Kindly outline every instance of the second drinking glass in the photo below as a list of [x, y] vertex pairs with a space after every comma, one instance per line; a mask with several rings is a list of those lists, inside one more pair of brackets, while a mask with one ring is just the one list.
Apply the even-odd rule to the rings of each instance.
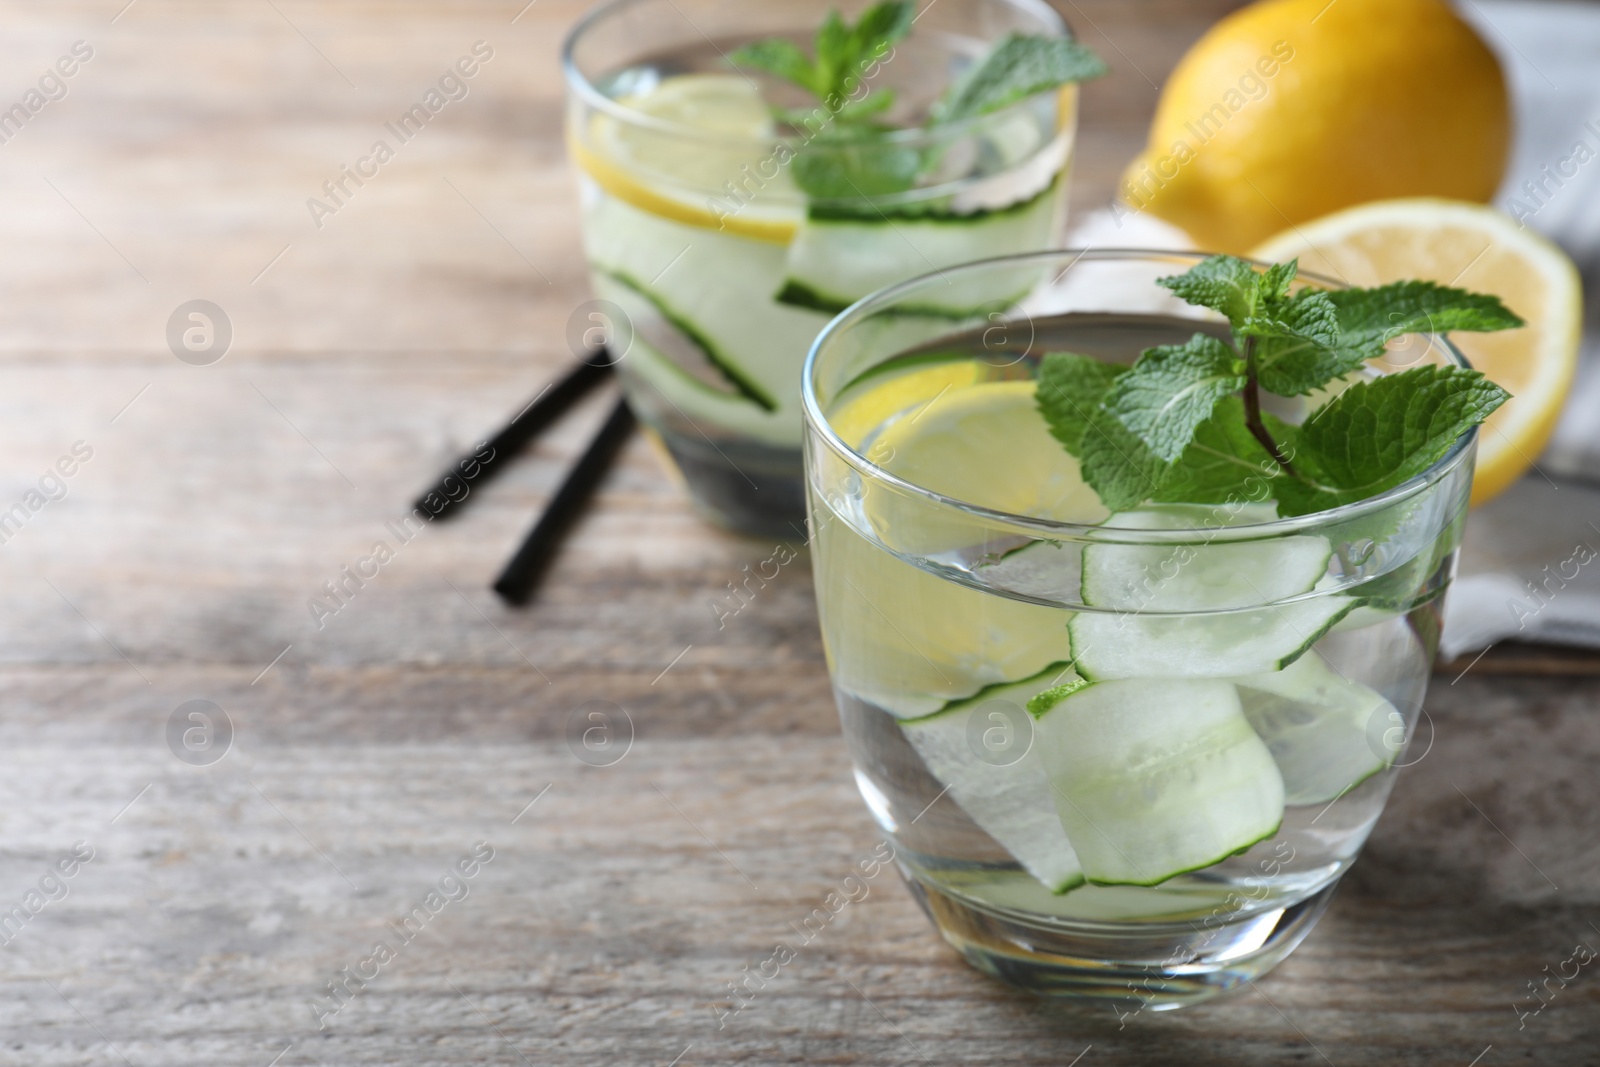
[[[946, 0], [923, 11], [909, 34], [860, 69], [858, 90], [884, 105], [869, 125], [844, 121], [785, 81], [729, 59], [742, 45], [783, 40], [802, 50], [829, 17], [830, 0], [772, 5], [696, 0], [611, 0], [581, 20], [564, 45], [569, 149], [580, 172], [584, 238], [596, 298], [595, 323], [611, 336], [628, 400], [704, 515], [740, 533], [802, 536], [804, 501], [801, 461], [800, 368], [810, 343], [834, 313], [884, 285], [976, 258], [1051, 248], [1061, 230], [1076, 111], [1074, 86], [1038, 93], [972, 118], [927, 123], [964, 72], [1009, 35], [1064, 39], [1067, 29], [1050, 7], [1032, 0]], [[965, 287], [902, 310], [906, 330], [921, 336], [928, 322], [977, 319], [1010, 305], [1017, 292]]]

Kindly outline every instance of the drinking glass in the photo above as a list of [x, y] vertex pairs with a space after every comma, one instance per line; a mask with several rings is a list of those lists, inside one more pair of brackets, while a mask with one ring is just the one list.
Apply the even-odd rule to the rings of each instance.
[[[979, 970], [1036, 993], [1102, 1000], [1123, 1014], [1196, 1002], [1265, 973], [1307, 936], [1376, 823], [1400, 767], [1424, 754], [1407, 748], [1420, 714], [1470, 491], [1476, 436], [1468, 432], [1427, 472], [1370, 499], [1321, 513], [1279, 520], [1260, 479], [1221, 504], [1149, 506], [1109, 518], [1032, 405], [1042, 356], [1064, 350], [1127, 365], [1147, 346], [1184, 343], [1198, 330], [1228, 336], [1219, 316], [1180, 302], [1154, 281], [1192, 268], [1200, 256], [1160, 252], [1066, 251], [991, 260], [944, 270], [879, 292], [835, 319], [813, 345], [804, 373], [805, 450], [816, 590], [828, 666], [859, 789], [873, 818], [892, 840], [908, 887], [944, 938]], [[980, 290], [1032, 285], [1012, 307], [907, 333], [904, 312], [949, 289]], [[1429, 337], [1390, 351], [1370, 373], [1421, 363], [1466, 365], [1448, 341]], [[1293, 422], [1305, 413], [1287, 401], [1275, 413]]]
[[[564, 44], [568, 148], [578, 168], [585, 244], [596, 302], [583, 309], [580, 334], [609, 337], [630, 405], [701, 513], [723, 526], [751, 534], [794, 536], [804, 522], [799, 375], [808, 346], [834, 313], [877, 288], [959, 261], [1052, 247], [1061, 229], [1076, 117], [1075, 88], [1040, 94], [994, 113], [929, 129], [914, 126], [871, 138], [847, 133], [792, 87], [755, 72], [738, 73], [726, 57], [743, 44], [767, 37], [786, 37], [805, 49], [837, 0], [734, 3], [727, 0], [610, 0], [578, 22]], [[909, 37], [860, 73], [863, 86], [895, 92], [890, 121], [917, 124], [955, 77], [1008, 33], [1060, 36], [1068, 31], [1057, 14], [1040, 0], [947, 0], [924, 7]], [[762, 99], [807, 111], [811, 118], [757, 132], [721, 129], [715, 117], [690, 124], [680, 117], [737, 108], [742, 85], [760, 89]], [[851, 195], [832, 199], [806, 196], [792, 174], [798, 158], [815, 170], [844, 173]], [[875, 191], [872, 175], [905, 165], [920, 174], [909, 191]], [[907, 312], [932, 317], [974, 310], [941, 302]]]

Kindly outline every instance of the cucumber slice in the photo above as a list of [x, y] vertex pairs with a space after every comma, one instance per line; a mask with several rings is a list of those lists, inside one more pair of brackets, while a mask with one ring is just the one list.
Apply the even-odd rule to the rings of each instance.
[[1077, 668], [1084, 677], [1095, 681], [1147, 678], [1192, 679], [1208, 678], [1225, 679], [1247, 674], [1264, 674], [1284, 668], [1295, 661], [1360, 602], [1336, 593], [1262, 608], [1201, 615], [1082, 612], [1071, 618], [1068, 628]]
[[1031, 708], [1034, 699], [1042, 694], [1088, 684], [1076, 674], [1070, 661], [1063, 660], [1051, 664], [1030, 677], [1014, 682], [997, 682], [983, 686], [970, 695], [949, 701], [936, 711], [909, 719], [902, 719], [903, 724], [923, 722], [958, 711], [965, 711], [991, 701], [1002, 701], [1013, 704], [1020, 708]]
[[[1023, 868], [1053, 893], [1063, 893], [1084, 883], [1083, 872], [1054, 808], [1051, 785], [1036, 747], [1031, 717], [1008, 714], [994, 705], [998, 700], [1018, 710], [1033, 696], [1070, 670], [1062, 663], [1028, 681], [993, 687], [934, 715], [901, 723], [906, 737], [930, 771], [973, 822], [1009, 852]], [[987, 751], [983, 739], [987, 731], [1002, 731], [1010, 745], [998, 751]]]
[[[706, 435], [741, 434], [772, 447], [792, 446], [800, 438], [800, 413], [797, 407], [768, 412], [723, 385], [709, 386], [702, 377], [686, 369], [680, 356], [668, 357], [637, 333], [621, 368], [621, 374], [632, 379], [631, 393], [646, 417], [653, 411], [670, 422], [677, 422], [681, 414], [692, 421], [691, 434], [697, 429]], [[612, 291], [597, 284], [596, 295], [613, 300]], [[626, 308], [622, 300], [613, 301]]]
[[1275, 834], [1284, 811], [1284, 781], [1269, 751], [1245, 718], [1236, 688], [1225, 681], [1137, 680], [1096, 683], [1067, 694], [1039, 718], [1037, 740], [1063, 826], [1090, 884], [1153, 886], [1180, 874], [1210, 866]]
[[633, 343], [647, 348], [654, 356], [670, 364], [671, 368], [709, 394], [749, 402], [768, 414], [777, 410], [777, 403], [759, 384], [743, 374], [736, 364], [731, 363], [688, 322], [634, 279], [623, 275], [595, 271], [592, 276], [592, 287], [596, 295], [621, 307], [634, 331]]
[[1326, 574], [1333, 551], [1328, 539], [1313, 534], [1265, 541], [1203, 544], [1094, 544], [1084, 547], [1081, 595], [1085, 605], [1131, 611], [1199, 611], [1244, 608], [1286, 600], [1311, 591]]
[[[886, 214], [871, 208], [838, 210], [814, 205], [789, 249], [785, 276], [776, 294], [779, 302], [834, 314], [872, 292], [910, 278], [974, 260], [1050, 248], [1059, 229], [1061, 202], [1059, 177], [1034, 196], [1004, 208], [957, 214], [932, 211]], [[901, 306], [898, 310], [931, 315], [965, 317], [1020, 300], [1043, 278], [1040, 268], [1031, 266], [952, 283], [948, 293], [923, 305]]]
[[1370, 627], [1390, 624], [1396, 619], [1404, 617], [1404, 613], [1390, 609], [1374, 606], [1369, 602], [1363, 602], [1362, 606], [1358, 607], [1343, 618], [1334, 626], [1331, 632], [1337, 633], [1362, 631]]
[[[1034, 720], [1007, 709], [1022, 710], [1042, 689], [1061, 688], [1062, 678], [1075, 678], [1063, 685], [1089, 685], [1072, 674], [1071, 664], [1052, 664], [1030, 679], [990, 686], [929, 716], [901, 722], [901, 728], [928, 770], [976, 823], [1051, 893], [1064, 893], [1083, 884], [1083, 872], [1057, 816], [1051, 796], [1050, 782], [1034, 741]], [[1002, 731], [999, 745], [985, 744], [990, 731]]]
[[1245, 716], [1271, 752], [1283, 776], [1287, 804], [1326, 804], [1389, 766], [1398, 758], [1405, 725], [1393, 705], [1378, 692], [1338, 675], [1318, 654], [1305, 655], [1282, 671], [1236, 679]]
[[[772, 294], [783, 278], [786, 251], [783, 245], [686, 225], [646, 212], [613, 197], [601, 195], [589, 207], [583, 231], [587, 254], [594, 271], [618, 281], [647, 299], [654, 312], [646, 311], [635, 329], [658, 351], [675, 347], [684, 337], [698, 347], [734, 390], [767, 409], [798, 408], [799, 368], [812, 340], [829, 319], [817, 311], [774, 304]], [[651, 335], [649, 324], [664, 318], [674, 330], [672, 342]]]

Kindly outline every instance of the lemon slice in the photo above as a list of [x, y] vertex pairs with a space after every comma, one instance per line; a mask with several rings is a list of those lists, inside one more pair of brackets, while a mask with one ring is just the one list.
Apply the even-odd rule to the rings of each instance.
[[[912, 565], [876, 546], [844, 519], [819, 520], [816, 541], [819, 607], [833, 676], [840, 687], [903, 718], [928, 714], [993, 685], [1028, 679], [1056, 664], [1052, 679], [1071, 656], [1063, 611], [975, 590]], [[852, 402], [857, 420], [897, 404], [883, 430], [861, 442], [864, 453], [881, 467], [924, 488], [971, 503], [1046, 517], [1095, 521], [1106, 514], [1097, 497], [1080, 479], [1076, 462], [1051, 436], [1034, 405], [1034, 381], [1018, 380], [963, 384], [962, 377], [981, 365], [951, 363], [892, 378]], [[883, 545], [914, 558], [969, 547], [984, 535], [981, 525], [894, 487], [870, 483], [863, 488], [859, 517]], [[1056, 567], [1069, 565], [1066, 553], [1047, 548]]]
[[1052, 437], [1036, 406], [1034, 380], [1005, 380], [945, 389], [927, 402], [909, 407], [880, 433], [867, 455], [882, 455], [878, 465], [914, 484], [963, 502], [1009, 513], [1062, 521], [1099, 522], [1107, 515], [1097, 496], [1082, 479], [1077, 461]]
[[617, 101], [640, 117], [634, 122], [601, 111], [592, 115], [585, 130], [576, 126], [569, 131], [569, 148], [579, 168], [608, 193], [636, 207], [673, 221], [782, 244], [790, 242], [803, 218], [803, 202], [783, 165], [789, 149], [780, 146], [770, 111], [755, 85], [738, 75], [690, 74], [666, 79], [650, 91]]
[[[1058, 521], [1094, 523], [1108, 515], [1095, 492], [1083, 481], [1077, 461], [1051, 435], [1035, 405], [1033, 380], [1005, 380], [929, 391], [922, 400], [908, 406], [865, 444], [864, 454], [881, 468], [919, 487], [961, 502], [1006, 513]], [[991, 535], [981, 521], [892, 487], [873, 484], [864, 491], [863, 511], [875, 534], [892, 550], [921, 557], [965, 549]], [[880, 388], [892, 391], [898, 383], [891, 381]]]
[[984, 367], [970, 360], [961, 359], [932, 365], [901, 374], [873, 388], [857, 392], [846, 402], [829, 413], [828, 421], [843, 440], [852, 447], [858, 446], [892, 418], [927, 401], [947, 390], [973, 386], [983, 381]]
[[1477, 368], [1514, 395], [1492, 416], [1481, 431], [1472, 501], [1476, 506], [1495, 496], [1532, 467], [1555, 428], [1575, 372], [1581, 337], [1582, 293], [1578, 273], [1569, 258], [1552, 243], [1497, 210], [1472, 203], [1434, 199], [1404, 199], [1375, 202], [1338, 212], [1278, 234], [1250, 253], [1254, 259], [1277, 262], [1298, 256], [1302, 268], [1362, 287], [1409, 279], [1420, 279], [1496, 295], [1529, 324], [1525, 328], [1493, 334], [1457, 333], [1450, 338]]

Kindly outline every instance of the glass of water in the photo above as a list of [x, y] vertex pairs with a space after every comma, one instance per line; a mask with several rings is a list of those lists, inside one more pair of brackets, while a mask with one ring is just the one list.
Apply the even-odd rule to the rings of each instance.
[[[1057, 14], [1039, 0], [948, 0], [924, 7], [908, 37], [860, 75], [873, 91], [892, 90], [891, 133], [859, 136], [811, 120], [792, 86], [730, 64], [728, 54], [755, 40], [782, 36], [806, 50], [835, 0], [733, 4], [717, 0], [610, 0], [581, 19], [564, 46], [569, 151], [579, 172], [583, 229], [599, 323], [610, 333], [629, 402], [704, 516], [746, 533], [791, 536], [803, 525], [800, 369], [811, 342], [834, 314], [873, 290], [956, 262], [1052, 247], [1061, 229], [1076, 114], [1074, 87], [1038, 94], [990, 114], [925, 130], [920, 125], [942, 93], [995, 42], [1010, 33], [1061, 36], [1067, 31]], [[850, 176], [846, 197], [810, 196], [794, 177], [795, 159]], [[903, 310], [923, 320], [969, 313], [990, 294], [938, 294], [932, 304]], [[863, 175], [908, 163], [918, 172], [912, 188], [881, 193]]]
[[[1101, 1000], [1121, 1011], [1170, 1008], [1205, 998], [1267, 972], [1307, 935], [1379, 818], [1421, 709], [1470, 489], [1476, 438], [1470, 433], [1427, 472], [1370, 500], [1289, 520], [1249, 480], [1227, 503], [1147, 505], [1111, 516], [1035, 407], [1041, 357], [1063, 350], [1128, 365], [1145, 349], [1227, 326], [1154, 285], [1198, 262], [1198, 255], [1059, 251], [954, 267], [878, 293], [834, 320], [813, 346], [805, 372], [806, 455], [816, 588], [829, 669], [859, 788], [874, 818], [893, 840], [906, 881], [944, 938], [978, 969], [1035, 992]], [[902, 311], [952, 289], [977, 289], [1030, 282], [1030, 294], [1004, 311], [907, 334]], [[1393, 359], [1463, 364], [1450, 344], [1435, 338]]]

